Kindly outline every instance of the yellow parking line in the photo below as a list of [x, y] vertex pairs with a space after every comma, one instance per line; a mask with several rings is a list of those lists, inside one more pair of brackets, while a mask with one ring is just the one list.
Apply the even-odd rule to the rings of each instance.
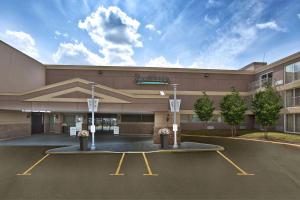
[[110, 175], [115, 176], [123, 176], [124, 174], [125, 173], [120, 173], [120, 171], [125, 155], [125, 153], [122, 153], [122, 156], [119, 162], [116, 172], [114, 174], [110, 174]]
[[158, 174], [153, 174], [148, 161], [145, 153], [143, 152], [142, 154], [145, 162], [148, 173], [146, 174], [142, 174], [145, 176], [158, 176]]
[[219, 151], [216, 152], [220, 155], [232, 165], [240, 172], [236, 174], [239, 175], [246, 176], [250, 175], [254, 175], [255, 174], [250, 174], [246, 172], [238, 166], [231, 160]]
[[30, 176], [31, 174], [32, 173], [28, 173], [32, 170], [33, 170], [34, 166], [35, 167], [48, 157], [50, 154], [46, 154], [44, 157], [39, 160], [28, 169], [24, 172], [20, 174], [18, 174], [16, 175], [23, 176]]

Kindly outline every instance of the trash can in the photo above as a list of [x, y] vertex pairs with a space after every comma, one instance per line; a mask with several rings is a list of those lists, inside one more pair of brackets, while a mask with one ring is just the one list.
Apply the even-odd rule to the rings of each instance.
[[168, 149], [168, 143], [169, 145], [168, 140], [168, 134], [160, 134], [160, 137], [161, 149]]

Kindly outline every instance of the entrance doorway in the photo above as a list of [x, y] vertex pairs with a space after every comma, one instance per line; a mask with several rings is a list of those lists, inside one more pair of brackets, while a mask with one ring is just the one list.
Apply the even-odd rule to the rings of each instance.
[[[107, 134], [113, 134], [114, 128], [116, 125], [117, 127], [117, 114], [111, 114], [95, 113], [95, 123], [96, 133]], [[88, 117], [88, 126], [90, 127], [92, 123], [92, 116], [89, 112]]]
[[42, 133], [44, 132], [43, 113], [31, 113], [31, 133], [34, 134]]

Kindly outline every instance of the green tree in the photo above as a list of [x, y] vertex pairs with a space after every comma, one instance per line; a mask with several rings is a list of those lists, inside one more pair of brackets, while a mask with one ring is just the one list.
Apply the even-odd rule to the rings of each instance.
[[207, 121], [208, 121], [212, 118], [214, 109], [216, 109], [213, 106], [213, 102], [205, 92], [203, 92], [203, 96], [199, 97], [195, 103], [194, 106], [194, 111], [197, 115], [200, 120], [205, 122], [206, 127], [207, 125]]
[[236, 91], [233, 87], [232, 89], [232, 93], [225, 96], [223, 98], [220, 103], [221, 111], [221, 113], [223, 117], [225, 122], [229, 124], [231, 126], [231, 130], [232, 136], [235, 136], [236, 134], [236, 126], [240, 124], [243, 121], [247, 107], [244, 101], [241, 97], [238, 91]]
[[282, 100], [280, 95], [279, 94], [271, 85], [267, 85], [264, 91], [259, 91], [259, 92], [255, 94], [252, 100], [252, 106], [253, 112], [255, 115], [256, 121], [262, 125], [264, 129], [265, 133], [264, 135], [266, 139], [267, 137], [267, 132], [269, 127], [275, 125], [279, 117], [279, 115], [280, 111], [283, 106]]

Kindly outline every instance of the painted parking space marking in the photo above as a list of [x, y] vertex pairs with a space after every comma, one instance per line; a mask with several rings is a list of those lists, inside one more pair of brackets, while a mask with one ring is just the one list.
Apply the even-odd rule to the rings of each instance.
[[253, 174], [248, 173], [242, 169], [236, 164], [222, 153], [219, 151], [216, 152], [221, 156], [232, 165], [240, 172], [236, 174], [242, 176], [244, 176], [255, 175]]
[[20, 176], [29, 176], [32, 174], [30, 172], [38, 165], [47, 158], [50, 154], [47, 154], [35, 163], [29, 168], [24, 172], [16, 175]]
[[145, 153], [144, 152], [142, 153], [145, 163], [148, 173], [146, 174], [142, 174], [145, 176], [158, 176], [158, 174], [153, 174], [149, 164], [149, 162], [147, 158]]
[[115, 173], [114, 174], [110, 174], [110, 175], [115, 176], [123, 176], [124, 174], [125, 173], [120, 173], [121, 168], [125, 155], [125, 153], [122, 153], [122, 155], [117, 168]]

